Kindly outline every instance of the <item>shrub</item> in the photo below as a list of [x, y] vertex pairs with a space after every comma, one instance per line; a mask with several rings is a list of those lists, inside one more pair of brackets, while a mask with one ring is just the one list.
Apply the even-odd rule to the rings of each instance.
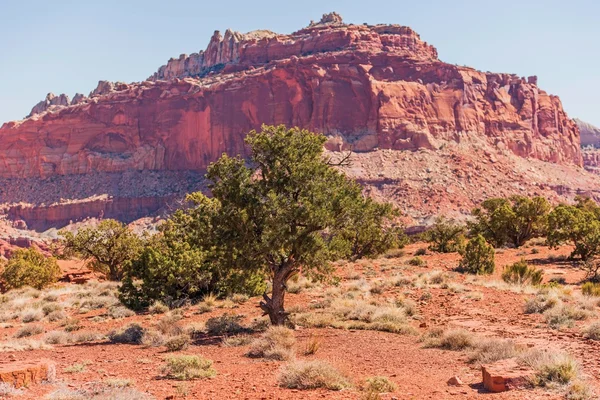
[[164, 345], [165, 341], [165, 336], [161, 333], [155, 330], [146, 330], [141, 340], [141, 344], [147, 347], [159, 347]]
[[495, 266], [495, 252], [493, 246], [487, 243], [483, 236], [477, 235], [468, 242], [464, 251], [461, 252], [462, 257], [458, 269], [461, 271], [474, 274], [490, 274], [494, 272]]
[[142, 240], [129, 229], [127, 225], [112, 219], [101, 220], [97, 227], [88, 227], [81, 229], [75, 234], [68, 231], [60, 231], [60, 235], [64, 237], [61, 242], [65, 256], [77, 256], [87, 261], [87, 265], [90, 269], [102, 273], [109, 279], [115, 281], [119, 281], [124, 277], [126, 263], [136, 258], [142, 246]]
[[554, 307], [560, 303], [560, 300], [554, 291], [549, 291], [551, 292], [539, 293], [533, 298], [528, 299], [525, 304], [525, 313], [531, 314], [536, 313], [542, 313]]
[[33, 336], [44, 332], [44, 330], [43, 326], [39, 325], [29, 325], [23, 327], [16, 332], [14, 336], [16, 338], [20, 338]]
[[568, 305], [560, 304], [544, 312], [544, 317], [549, 326], [554, 329], [558, 329], [562, 327], [572, 327], [575, 320], [583, 320], [589, 317], [589, 313], [585, 310]]
[[575, 360], [569, 356], [562, 353], [552, 353], [537, 351], [524, 355], [524, 361], [537, 371], [533, 379], [533, 383], [538, 386], [548, 386], [553, 383], [563, 385], [567, 384], [573, 380], [578, 376], [579, 370], [578, 366]]
[[43, 317], [43, 313], [39, 310], [34, 310], [30, 309], [25, 311], [21, 314], [21, 321], [25, 323], [28, 323], [41, 320]]
[[156, 325], [156, 329], [165, 335], [172, 336], [176, 336], [181, 334], [185, 331], [180, 322], [181, 316], [174, 314], [167, 314], [160, 319]]
[[443, 253], [455, 252], [461, 250], [464, 245], [465, 237], [464, 239], [465, 228], [461, 225], [457, 224], [454, 220], [442, 217], [438, 217], [432, 227], [424, 233], [423, 237], [425, 241], [430, 243], [429, 248], [430, 250]]
[[365, 390], [372, 393], [389, 393], [393, 392], [397, 390], [397, 385], [393, 382], [389, 380], [389, 378], [382, 376], [371, 377], [366, 379]]
[[513, 284], [523, 285], [527, 284], [538, 285], [542, 283], [544, 271], [540, 269], [540, 270], [528, 266], [526, 261], [523, 259], [520, 261], [505, 267], [501, 277], [505, 282]]
[[49, 304], [44, 304], [42, 307], [42, 311], [45, 316], [47, 316], [52, 313], [55, 312], [64, 310], [62, 309], [64, 308], [60, 305], [55, 303], [47, 303]]
[[61, 331], [51, 331], [46, 334], [44, 338], [45, 343], [54, 345], [57, 344], [65, 344], [71, 341], [71, 338], [69, 334], [65, 332]]
[[240, 335], [239, 335], [224, 337], [222, 340], [222, 346], [227, 347], [233, 347], [244, 346], [249, 344], [252, 343], [253, 339], [251, 336], [244, 334]]
[[206, 323], [206, 329], [208, 334], [213, 336], [228, 335], [236, 334], [241, 333], [247, 330], [240, 323], [242, 316], [230, 314], [223, 314], [222, 316], [209, 318]]
[[141, 326], [135, 323], [133, 323], [118, 331], [114, 331], [109, 334], [109, 340], [114, 343], [129, 344], [141, 344], [145, 331]]
[[37, 289], [41, 289], [58, 281], [61, 272], [56, 260], [51, 257], [46, 257], [33, 247], [26, 249], [20, 249], [16, 250], [6, 264], [2, 273], [2, 278], [5, 282], [7, 289], [13, 289], [25, 286], [30, 286]]
[[591, 296], [600, 297], [600, 283], [590, 282], [586, 282], [582, 285], [581, 289], [583, 294], [589, 296]]
[[597, 341], [600, 341], [600, 323], [597, 322], [592, 324], [585, 329], [584, 334], [586, 338]]
[[325, 388], [331, 390], [341, 390], [350, 387], [349, 381], [342, 374], [329, 364], [321, 361], [298, 361], [283, 366], [278, 377], [279, 386], [292, 389], [310, 389]]
[[475, 351], [470, 355], [469, 360], [471, 362], [475, 362], [481, 364], [488, 364], [500, 360], [511, 358], [517, 356], [521, 350], [512, 340], [498, 339], [480, 339], [475, 344]]
[[422, 266], [426, 265], [426, 262], [421, 258], [417, 256], [418, 257], [414, 257], [408, 261], [408, 264], [414, 266]]
[[293, 330], [279, 326], [273, 326], [261, 335], [262, 336], [253, 342], [250, 349], [247, 354], [249, 357], [258, 358], [262, 358], [282, 361], [292, 359], [294, 356], [293, 348], [296, 342]]
[[424, 248], [420, 248], [416, 251], [415, 251], [414, 255], [417, 256], [423, 256], [427, 254], [427, 250]]
[[320, 348], [322, 344], [322, 340], [318, 337], [314, 336], [311, 336], [307, 342], [303, 352], [304, 355], [312, 355], [316, 353]]
[[541, 197], [530, 198], [516, 195], [507, 199], [501, 198], [493, 198], [485, 200], [480, 207], [473, 210], [472, 214], [476, 217], [476, 222], [468, 224], [472, 234], [480, 234], [495, 247], [501, 247], [507, 244], [511, 244], [515, 247], [520, 247], [529, 239], [540, 236], [545, 232], [547, 216], [551, 208], [547, 200]]
[[463, 329], [456, 329], [444, 333], [438, 338], [426, 344], [426, 347], [436, 347], [448, 350], [458, 351], [464, 349], [473, 347], [475, 343], [474, 339], [473, 334]]
[[156, 301], [149, 307], [148, 312], [151, 314], [163, 314], [169, 311], [169, 307], [167, 306], [163, 303], [159, 301]]
[[213, 362], [212, 361], [199, 356], [191, 355], [182, 355], [178, 356], [166, 357], [166, 364], [163, 369], [163, 373], [167, 376], [167, 378], [179, 380], [186, 380], [207, 378], [211, 378], [216, 375], [216, 371], [212, 366]]
[[120, 319], [130, 317], [136, 314], [135, 313], [135, 312], [123, 306], [117, 305], [119, 306], [114, 306], [109, 308], [108, 313], [111, 318], [116, 319]]
[[585, 262], [600, 253], [600, 227], [599, 212], [600, 208], [592, 201], [588, 199], [578, 198], [576, 206], [562, 204], [557, 206], [548, 216], [548, 231], [547, 240], [548, 244], [551, 248], [555, 248], [559, 245], [565, 242], [571, 242], [575, 247], [571, 254], [571, 258], [579, 257]]
[[177, 336], [167, 339], [164, 345], [166, 346], [167, 350], [171, 352], [184, 350], [188, 348], [191, 341], [190, 336], [186, 334], [182, 334]]

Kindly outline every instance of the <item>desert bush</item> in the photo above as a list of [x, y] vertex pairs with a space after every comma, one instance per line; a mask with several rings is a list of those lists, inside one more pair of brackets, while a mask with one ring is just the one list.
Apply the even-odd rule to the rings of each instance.
[[133, 323], [116, 331], [112, 331], [108, 336], [110, 341], [114, 343], [129, 344], [141, 344], [145, 331], [139, 324]]
[[216, 375], [216, 371], [212, 366], [213, 362], [212, 361], [199, 356], [191, 355], [181, 355], [177, 356], [171, 356], [166, 358], [166, 364], [163, 368], [163, 372], [167, 378], [179, 380], [186, 380], [207, 378], [211, 378]]
[[414, 257], [409, 260], [408, 259], [408, 264], [414, 266], [422, 266], [426, 265], [426, 262], [421, 258], [417, 256], [415, 257]]
[[282, 361], [292, 359], [294, 355], [293, 349], [295, 345], [296, 341], [293, 330], [280, 326], [273, 326], [263, 333], [260, 338], [256, 339], [252, 344], [247, 356], [254, 358], [262, 358]]
[[375, 393], [389, 393], [393, 392], [397, 390], [397, 385], [388, 378], [384, 376], [375, 376], [367, 378], [364, 386], [364, 390], [368, 392]]
[[116, 319], [120, 319], [130, 317], [135, 315], [135, 312], [123, 306], [119, 305], [115, 306], [113, 306], [108, 309], [108, 314], [111, 318]]
[[545, 320], [552, 329], [559, 329], [563, 327], [572, 327], [575, 320], [583, 320], [589, 318], [589, 312], [583, 309], [569, 305], [560, 304], [546, 311], [543, 313]]
[[169, 307], [160, 301], [156, 301], [148, 308], [148, 312], [151, 314], [163, 314], [169, 311]]
[[464, 245], [465, 239], [465, 227], [456, 223], [454, 220], [443, 217], [438, 217], [435, 222], [434, 225], [423, 234], [423, 239], [430, 243], [429, 248], [430, 250], [443, 253], [455, 252], [461, 250]]
[[242, 316], [238, 315], [230, 314], [223, 314], [222, 316], [209, 318], [206, 322], [206, 329], [208, 334], [215, 336], [228, 335], [232, 335], [242, 333], [246, 331], [246, 329], [240, 323]]
[[557, 294], [553, 291], [539, 292], [535, 297], [528, 299], [525, 304], [525, 313], [529, 314], [538, 313], [542, 313], [556, 306], [561, 303], [561, 302]]
[[597, 322], [592, 324], [585, 328], [584, 332], [584, 336], [589, 339], [597, 341], [600, 341], [600, 323]]
[[577, 378], [579, 373], [579, 368], [577, 362], [571, 357], [563, 353], [542, 351], [538, 350], [533, 350], [524, 354], [520, 357], [523, 362], [537, 371], [531, 382], [538, 386], [549, 386], [553, 384], [565, 385], [571, 382]]
[[10, 259], [6, 262], [3, 270], [1, 276], [5, 283], [7, 289], [11, 289], [20, 288], [24, 286], [29, 286], [37, 289], [41, 289], [58, 281], [61, 272], [56, 260], [51, 257], [46, 257], [35, 248], [32, 247], [28, 249], [19, 249], [15, 251]]
[[457, 351], [472, 348], [475, 344], [475, 339], [473, 334], [463, 329], [457, 329], [445, 332], [438, 337], [433, 336], [425, 342], [425, 347], [435, 347], [443, 349]]
[[529, 267], [524, 259], [521, 259], [520, 261], [505, 267], [502, 274], [502, 279], [506, 282], [512, 284], [524, 285], [529, 284], [536, 286], [542, 283], [544, 271], [533, 267]]
[[75, 334], [73, 338], [73, 342], [78, 343], [87, 343], [103, 339], [105, 337], [104, 336], [98, 333], [89, 331], [83, 331]]
[[279, 385], [286, 388], [295, 389], [310, 389], [325, 388], [331, 390], [341, 390], [350, 387], [350, 383], [347, 378], [332, 366], [322, 361], [296, 361], [282, 367], [278, 379]]
[[516, 356], [523, 350], [511, 340], [490, 338], [492, 339], [480, 339], [475, 342], [473, 353], [469, 355], [469, 361], [480, 364], [488, 364], [499, 360], [511, 358]]
[[141, 344], [146, 347], [159, 347], [164, 345], [165, 341], [165, 335], [158, 331], [151, 329], [145, 331], [141, 341]]
[[61, 331], [51, 331], [46, 334], [44, 338], [45, 343], [54, 345], [57, 344], [65, 344], [70, 342], [71, 341], [71, 337], [68, 333]]
[[464, 272], [475, 274], [490, 274], [494, 272], [495, 266], [495, 254], [494, 247], [486, 242], [486, 241], [482, 235], [477, 235], [468, 242], [463, 252], [461, 252], [462, 258], [459, 263], [458, 270]]
[[29, 322], [39, 321], [43, 318], [43, 314], [41, 310], [33, 309], [26, 309], [20, 316], [21, 321], [25, 323], [31, 323]]
[[600, 297], [600, 283], [590, 282], [586, 282], [582, 285], [581, 289], [583, 294], [587, 296], [591, 296]]
[[544, 235], [547, 217], [551, 207], [547, 200], [541, 197], [530, 198], [516, 195], [507, 199], [501, 198], [493, 198], [485, 200], [480, 207], [473, 210], [472, 215], [476, 217], [476, 222], [468, 224], [472, 234], [480, 234], [495, 247], [501, 247], [507, 244], [519, 247], [525, 244], [529, 239]]
[[221, 345], [225, 347], [233, 347], [244, 346], [249, 344], [253, 342], [254, 339], [249, 335], [243, 334], [239, 335], [237, 335], [225, 337], [222, 339]]
[[20, 338], [34, 336], [44, 332], [44, 330], [43, 326], [39, 325], [28, 325], [21, 328], [15, 333], [14, 337], [16, 338]]
[[54, 303], [48, 303], [43, 305], [41, 309], [44, 315], [47, 316], [52, 313], [55, 312], [64, 310], [63, 309], [63, 308], [60, 304]]
[[188, 348], [191, 342], [190, 336], [187, 334], [182, 334], [177, 336], [172, 337], [166, 340], [164, 344], [168, 351], [172, 352], [184, 350]]
[[165, 315], [156, 323], [155, 328], [164, 335], [171, 336], [176, 336], [180, 335], [184, 333], [184, 329], [181, 323], [181, 316], [176, 314], [169, 313]]
[[64, 330], [67, 332], [72, 332], [81, 329], [81, 323], [79, 319], [68, 319], [64, 321], [63, 321], [62, 325]]
[[97, 227], [88, 227], [80, 229], [76, 234], [68, 231], [59, 231], [62, 238], [61, 244], [65, 256], [77, 256], [85, 260], [89, 268], [105, 275], [109, 280], [120, 281], [124, 276], [126, 263], [136, 258], [142, 246], [142, 241], [136, 234], [132, 232], [126, 224], [111, 219], [101, 220]]
[[308, 340], [304, 348], [303, 353], [306, 356], [315, 354], [320, 348], [322, 344], [322, 339], [316, 336], [311, 335], [311, 336]]

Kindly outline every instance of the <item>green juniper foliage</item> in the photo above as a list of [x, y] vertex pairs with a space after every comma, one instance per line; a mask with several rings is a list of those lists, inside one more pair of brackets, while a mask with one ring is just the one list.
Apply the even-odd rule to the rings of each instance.
[[30, 286], [39, 289], [43, 288], [58, 281], [60, 277], [60, 269], [55, 258], [51, 257], [47, 257], [41, 253], [36, 248], [32, 247], [28, 249], [22, 249], [16, 250], [12, 256], [5, 264], [2, 273], [2, 277], [8, 290], [25, 286]]
[[547, 200], [541, 197], [530, 198], [516, 195], [507, 199], [501, 198], [493, 198], [485, 200], [479, 208], [475, 208], [472, 213], [476, 218], [476, 222], [468, 224], [472, 234], [480, 234], [495, 247], [501, 247], [509, 244], [515, 247], [520, 247], [529, 239], [543, 235], [545, 228], [547, 215], [551, 208]]
[[495, 266], [495, 261], [494, 259], [495, 251], [493, 246], [487, 243], [485, 239], [482, 235], [478, 234], [468, 242], [464, 250], [461, 252], [462, 256], [458, 270], [474, 274], [490, 274], [494, 272]]
[[[315, 278], [326, 278], [332, 270], [330, 261], [342, 258], [356, 258], [373, 256], [401, 243], [403, 237], [399, 229], [391, 223], [397, 213], [390, 205], [377, 203], [363, 195], [360, 186], [335, 168], [335, 164], [323, 155], [324, 136], [296, 128], [289, 129], [284, 126], [263, 126], [261, 133], [251, 132], [245, 140], [252, 152], [249, 160], [225, 155], [209, 166], [207, 176], [212, 197], [197, 192], [188, 197], [192, 207], [176, 212], [164, 226], [157, 240], [168, 242], [143, 251], [141, 260], [133, 263], [124, 290], [124, 296], [151, 293], [153, 298], [167, 294], [173, 297], [200, 297], [201, 293], [254, 292], [264, 289], [266, 280], [271, 283], [272, 293], [264, 293], [260, 306], [274, 324], [283, 324], [288, 318], [283, 306], [287, 281], [301, 270], [305, 275]], [[178, 260], [168, 260], [178, 257], [176, 247], [182, 247], [191, 259], [184, 273], [176, 269], [182, 265]]]
[[423, 239], [430, 243], [429, 248], [430, 250], [443, 253], [455, 252], [461, 250], [464, 245], [465, 237], [465, 227], [457, 223], [453, 220], [442, 217], [438, 217], [432, 227], [423, 234]]

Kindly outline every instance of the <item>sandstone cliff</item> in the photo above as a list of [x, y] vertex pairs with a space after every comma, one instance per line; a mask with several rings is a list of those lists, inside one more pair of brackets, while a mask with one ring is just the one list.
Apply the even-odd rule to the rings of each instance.
[[600, 128], [594, 126], [578, 119], [575, 119], [580, 131], [583, 161], [585, 169], [596, 174], [600, 174]]
[[[304, 127], [328, 135], [327, 148], [332, 151], [348, 149], [363, 153], [392, 150], [401, 158], [402, 150], [439, 151], [453, 144], [470, 153], [481, 149], [578, 168], [582, 163], [578, 128], [563, 110], [560, 100], [537, 87], [537, 77], [523, 78], [513, 74], [486, 73], [440, 61], [435, 48], [425, 42], [410, 28], [397, 25], [346, 25], [337, 14], [328, 14], [320, 21], [291, 34], [257, 31], [244, 34], [227, 30], [224, 35], [215, 32], [206, 50], [172, 59], [145, 82], [131, 84], [103, 82], [88, 96], [79, 95], [70, 102], [62, 96], [48, 98], [25, 120], [6, 123], [0, 129], [0, 176], [9, 187], [24, 179], [47, 183], [49, 179], [95, 173], [115, 174], [130, 171], [201, 171], [223, 153], [245, 154], [244, 134], [264, 123]], [[0, 198], [0, 204], [8, 202], [9, 189]], [[111, 195], [121, 196], [121, 192], [113, 187]]]

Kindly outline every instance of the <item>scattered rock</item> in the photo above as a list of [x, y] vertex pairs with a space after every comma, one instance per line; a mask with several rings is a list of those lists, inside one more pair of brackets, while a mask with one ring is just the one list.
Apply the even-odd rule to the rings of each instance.
[[457, 376], [452, 376], [447, 382], [448, 385], [451, 386], [461, 386], [463, 385], [463, 381]]

